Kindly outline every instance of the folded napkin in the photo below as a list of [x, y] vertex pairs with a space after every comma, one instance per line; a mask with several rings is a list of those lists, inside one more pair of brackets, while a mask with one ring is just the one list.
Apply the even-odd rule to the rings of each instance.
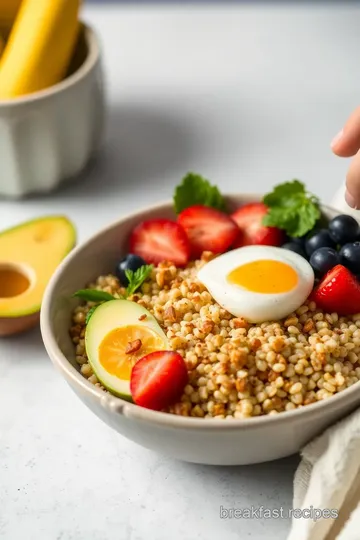
[[[356, 410], [349, 416], [329, 428], [321, 435], [307, 445], [301, 452], [302, 458], [294, 478], [294, 491], [293, 508], [301, 509], [305, 516], [311, 515], [309, 511], [317, 512], [318, 518], [298, 516], [293, 518], [290, 533], [287, 540], [360, 540], [360, 410]], [[323, 518], [319, 518], [320, 512], [326, 511]], [[331, 518], [330, 513], [336, 518]]]

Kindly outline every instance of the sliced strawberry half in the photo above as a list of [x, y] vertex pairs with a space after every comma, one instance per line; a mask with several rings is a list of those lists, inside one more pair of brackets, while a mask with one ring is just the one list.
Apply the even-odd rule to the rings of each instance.
[[188, 381], [188, 374], [185, 362], [181, 355], [173, 351], [156, 351], [145, 356], [136, 362], [132, 370], [130, 384], [131, 395], [136, 404], [149, 409], [160, 410], [179, 400]]
[[315, 301], [316, 305], [320, 308], [329, 313], [337, 313], [340, 315], [350, 315], [360, 313], [360, 284], [356, 277], [348, 269], [341, 265], [337, 265], [329, 271], [317, 286], [311, 295], [311, 299]]
[[164, 261], [170, 261], [179, 266], [185, 266], [189, 260], [190, 254], [190, 246], [188, 238], [183, 228], [177, 223], [173, 221], [165, 219], [155, 219], [141, 222], [133, 231], [130, 238], [130, 252], [140, 256], [149, 264], [158, 264]]
[[231, 216], [243, 233], [233, 247], [240, 247], [248, 245], [266, 245], [278, 247], [282, 245], [285, 241], [285, 233], [280, 229], [273, 227], [267, 227], [262, 224], [262, 220], [268, 211], [268, 207], [264, 203], [253, 203], [245, 204], [234, 212]]
[[224, 253], [234, 242], [239, 235], [239, 231], [235, 222], [226, 214], [213, 208], [201, 205], [194, 205], [183, 210], [178, 217], [178, 223], [183, 227], [187, 234], [190, 241], [192, 254], [196, 257], [200, 256], [203, 251], [210, 251], [216, 254]]

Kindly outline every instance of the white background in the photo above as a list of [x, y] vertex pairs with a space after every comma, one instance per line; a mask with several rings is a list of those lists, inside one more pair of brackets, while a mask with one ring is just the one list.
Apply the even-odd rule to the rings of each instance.
[[[83, 17], [97, 29], [102, 39], [108, 99], [108, 118], [105, 145], [93, 169], [77, 182], [49, 196], [34, 197], [22, 202], [0, 201], [0, 229], [38, 215], [64, 211], [77, 225], [80, 241], [128, 211], [171, 196], [175, 185], [188, 170], [198, 171], [227, 191], [266, 191], [275, 183], [298, 177], [327, 203], [345, 178], [348, 161], [332, 156], [329, 144], [353, 108], [360, 103], [359, 34], [360, 7], [324, 3], [312, 8], [310, 3], [262, 5], [178, 7], [158, 6], [87, 7]], [[248, 467], [221, 468], [190, 465], [159, 456], [141, 448], [112, 432], [80, 403], [49, 363], [37, 330], [19, 338], [0, 340], [0, 538], [6, 540], [203, 540], [259, 538], [285, 539], [290, 523], [285, 520], [220, 520], [220, 506], [238, 508], [262, 505], [269, 508], [291, 507], [293, 473], [299, 460], [296, 456], [279, 462]]]

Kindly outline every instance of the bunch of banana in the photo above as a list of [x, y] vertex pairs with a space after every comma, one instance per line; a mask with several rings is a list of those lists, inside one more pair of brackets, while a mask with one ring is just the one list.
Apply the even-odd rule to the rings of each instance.
[[20, 6], [21, 0], [1, 0], [0, 5], [0, 28], [5, 29], [10, 29], [12, 26], [17, 14], [18, 10]]
[[1, 34], [0, 35], [0, 59], [5, 45], [5, 44], [4, 40]]
[[60, 81], [66, 74], [77, 40], [80, 24], [78, 16], [81, 0], [0, 0], [0, 28], [11, 28], [2, 53], [0, 51], [0, 99], [9, 99], [28, 94], [50, 87]]

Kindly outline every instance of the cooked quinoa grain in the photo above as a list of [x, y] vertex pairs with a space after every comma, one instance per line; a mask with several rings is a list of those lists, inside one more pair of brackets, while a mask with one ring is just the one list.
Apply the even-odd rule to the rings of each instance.
[[[161, 263], [154, 269], [150, 278], [130, 299], [145, 307], [154, 315], [167, 335], [171, 348], [183, 356], [189, 372], [189, 381], [179, 402], [164, 411], [178, 415], [205, 418], [244, 418], [293, 410], [330, 397], [354, 384], [360, 380], [360, 314], [349, 317], [339, 317], [336, 313], [326, 314], [316, 308], [315, 302], [308, 302], [282, 321], [252, 324], [241, 318], [234, 317], [216, 303], [206, 289], [196, 278], [197, 270], [212, 258], [212, 253], [205, 252], [200, 260], [191, 263], [184, 269], [177, 268], [170, 263]], [[90, 302], [74, 309], [70, 331], [80, 372], [91, 382], [105, 391], [93, 373], [87, 359], [84, 342], [86, 314], [94, 304]], [[115, 296], [125, 293], [115, 276], [101, 276], [88, 287], [105, 291]]]

